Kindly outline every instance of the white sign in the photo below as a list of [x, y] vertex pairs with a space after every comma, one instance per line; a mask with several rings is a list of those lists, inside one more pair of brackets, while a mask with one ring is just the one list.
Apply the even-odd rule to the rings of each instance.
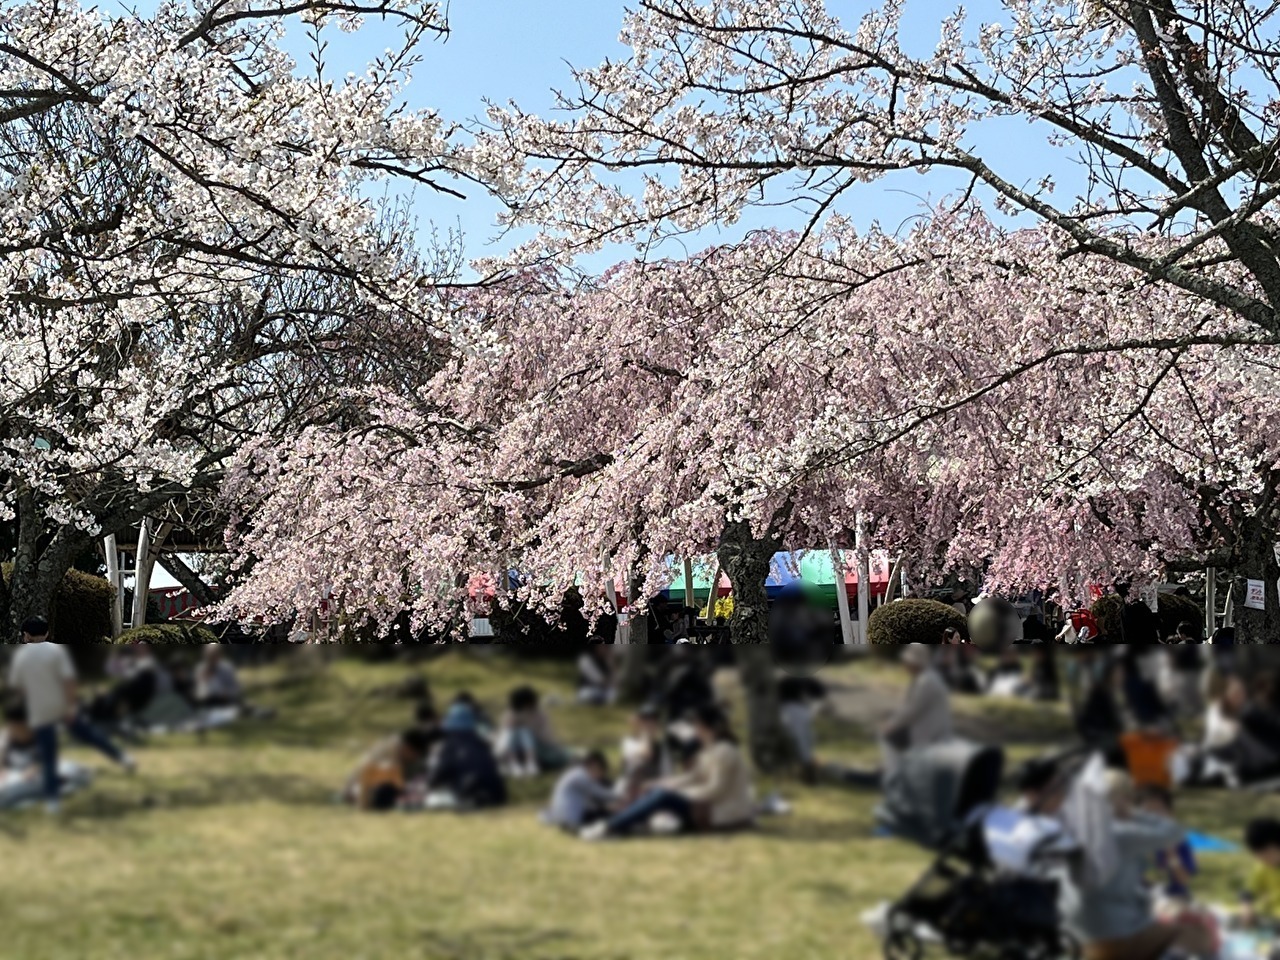
[[1249, 579], [1247, 585], [1244, 606], [1250, 609], [1261, 610], [1265, 609], [1265, 582], [1260, 580], [1255, 580]]

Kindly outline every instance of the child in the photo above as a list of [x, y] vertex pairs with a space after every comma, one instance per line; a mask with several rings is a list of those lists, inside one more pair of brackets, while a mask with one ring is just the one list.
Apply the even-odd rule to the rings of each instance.
[[416, 728], [410, 728], [398, 736], [385, 740], [367, 754], [349, 779], [345, 792], [346, 799], [363, 810], [383, 812], [395, 809], [401, 805], [408, 784], [427, 762], [430, 745], [426, 732]]
[[615, 798], [608, 776], [608, 762], [600, 751], [592, 751], [586, 755], [581, 763], [571, 768], [561, 776], [554, 789], [550, 805], [544, 816], [546, 822], [575, 834], [583, 827], [599, 821], [608, 815]]
[[5, 727], [0, 734], [0, 776], [7, 772], [25, 776], [34, 774], [38, 760], [35, 736], [28, 722], [25, 707], [20, 703], [14, 703], [6, 708], [4, 713]]
[[[1157, 852], [1155, 860], [1157, 879], [1157, 896], [1170, 904], [1185, 905], [1192, 901], [1191, 880], [1199, 870], [1191, 844], [1184, 838], [1176, 847]], [[1140, 809], [1169, 820], [1174, 820], [1174, 803], [1171, 791], [1161, 786], [1150, 785], [1139, 788], [1137, 798]]]
[[1248, 824], [1245, 835], [1245, 844], [1256, 863], [1246, 885], [1244, 896], [1245, 908], [1242, 918], [1246, 926], [1257, 927], [1275, 927], [1280, 924], [1280, 818], [1258, 818]]

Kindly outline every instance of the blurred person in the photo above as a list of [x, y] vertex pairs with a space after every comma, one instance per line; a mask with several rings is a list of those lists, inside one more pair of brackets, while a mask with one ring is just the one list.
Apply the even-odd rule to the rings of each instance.
[[612, 703], [614, 698], [614, 683], [613, 668], [610, 648], [602, 644], [591, 644], [579, 657], [577, 663], [578, 684], [577, 689], [577, 698], [580, 703], [601, 706]]
[[553, 733], [549, 718], [542, 707], [540, 695], [531, 686], [521, 686], [511, 691], [508, 700], [508, 707], [502, 718], [496, 748], [498, 759], [511, 776], [536, 776], [543, 772], [563, 769], [568, 764], [568, 754], [558, 743]]
[[1206, 664], [1198, 629], [1190, 622], [1182, 622], [1168, 642], [1172, 645], [1169, 655], [1169, 701], [1174, 704], [1179, 715], [1184, 718], [1199, 714], [1203, 710], [1202, 677]]
[[431, 763], [427, 778], [428, 791], [449, 795], [457, 806], [466, 809], [477, 809], [505, 805], [508, 797], [506, 784], [501, 774], [498, 762], [488, 741], [480, 734], [474, 710], [467, 703], [454, 703], [446, 712], [442, 725], [443, 737]]
[[933, 666], [931, 649], [925, 644], [908, 644], [902, 654], [899, 662], [911, 678], [902, 706], [879, 727], [884, 774], [896, 772], [901, 754], [908, 750], [926, 747], [953, 738], [954, 728], [948, 687]]
[[937, 651], [936, 667], [950, 689], [958, 693], [973, 695], [980, 693], [983, 685], [981, 676], [976, 663], [974, 648], [963, 637], [960, 631], [954, 627], [947, 627], [943, 632], [941, 648]]
[[119, 749], [82, 715], [78, 702], [77, 678], [73, 662], [64, 645], [49, 642], [49, 624], [43, 617], [28, 618], [22, 628], [22, 645], [10, 663], [9, 685], [21, 694], [41, 768], [44, 800], [47, 812], [58, 813], [61, 786], [59, 772], [59, 725], [65, 722], [72, 737], [97, 750], [131, 773], [136, 767], [134, 760]]
[[18, 701], [7, 705], [4, 712], [4, 728], [0, 732], [0, 773], [6, 772], [25, 775], [37, 773], [39, 766], [39, 750], [34, 732], [29, 722], [25, 706]]
[[430, 746], [427, 734], [416, 728], [410, 728], [400, 734], [382, 741], [366, 754], [350, 777], [344, 794], [347, 800], [363, 810], [381, 812], [396, 809], [404, 798], [407, 786], [411, 780], [422, 775], [427, 762]]
[[668, 722], [677, 722], [691, 712], [706, 706], [715, 706], [715, 694], [708, 669], [699, 651], [691, 646], [678, 646], [668, 654], [662, 673], [660, 696]]
[[1119, 748], [1119, 741], [1125, 730], [1125, 720], [1120, 706], [1123, 689], [1123, 666], [1119, 660], [1104, 652], [1098, 660], [1098, 670], [1088, 688], [1076, 719], [1077, 732], [1086, 746], [1113, 756]]
[[[1174, 904], [1188, 904], [1193, 900], [1192, 881], [1198, 871], [1198, 864], [1190, 842], [1184, 837], [1177, 845], [1168, 849], [1157, 851], [1153, 864], [1156, 881], [1155, 886], [1158, 897]], [[1168, 820], [1174, 820], [1174, 799], [1172, 791], [1167, 788], [1148, 785], [1136, 790], [1135, 801], [1138, 809]]]
[[561, 775], [553, 791], [550, 805], [544, 814], [545, 822], [575, 834], [584, 827], [606, 818], [617, 799], [609, 777], [608, 761], [600, 751], [590, 751], [582, 760]]
[[1214, 743], [1207, 751], [1207, 757], [1225, 767], [1228, 785], [1251, 784], [1280, 775], [1280, 716], [1255, 698], [1242, 678], [1232, 675], [1227, 680], [1221, 697], [1211, 706], [1206, 722], [1206, 745]]
[[1157, 920], [1143, 873], [1158, 852], [1174, 848], [1184, 840], [1184, 832], [1173, 820], [1135, 809], [1132, 781], [1122, 771], [1108, 771], [1108, 795], [1113, 816], [1111, 828], [1119, 856], [1109, 876], [1099, 882], [1082, 884], [1067, 923], [1083, 943], [1085, 960], [1162, 960], [1169, 951], [1180, 950], [1185, 956], [1209, 960], [1217, 953], [1211, 929], [1188, 918]]
[[623, 799], [629, 801], [638, 796], [643, 786], [659, 779], [669, 771], [665, 737], [659, 711], [654, 705], [645, 705], [638, 709], [630, 718], [628, 734], [623, 738], [621, 745], [622, 768], [618, 791]]
[[781, 719], [793, 742], [800, 765], [802, 779], [809, 784], [817, 782], [817, 769], [815, 754], [814, 716], [817, 709], [827, 696], [826, 686], [815, 677], [787, 675], [781, 678], [777, 685], [777, 695], [780, 707]]
[[204, 708], [241, 706], [243, 700], [243, 693], [236, 668], [224, 655], [222, 648], [217, 644], [207, 644], [203, 651], [201, 661], [195, 673], [195, 694], [197, 705]]
[[1244, 905], [1242, 920], [1246, 926], [1280, 929], [1280, 819], [1268, 817], [1254, 819], [1247, 826], [1245, 832], [1245, 845], [1254, 862], [1242, 895]]
[[754, 820], [755, 806], [749, 766], [729, 728], [724, 713], [714, 706], [703, 706], [694, 712], [692, 722], [700, 747], [689, 771], [659, 780], [643, 793], [636, 801], [606, 820], [586, 828], [581, 834], [583, 839], [596, 840], [625, 836], [650, 823], [660, 814], [670, 819], [676, 831], [687, 832], [726, 829], [749, 825]]

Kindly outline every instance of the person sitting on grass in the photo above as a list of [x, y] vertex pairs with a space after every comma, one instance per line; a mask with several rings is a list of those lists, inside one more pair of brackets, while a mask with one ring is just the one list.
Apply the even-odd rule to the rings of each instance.
[[520, 686], [509, 694], [509, 706], [503, 717], [497, 747], [498, 760], [512, 776], [536, 776], [543, 772], [563, 769], [568, 763], [568, 756], [555, 739], [548, 716], [542, 708], [538, 692], [530, 686]]
[[781, 719], [792, 740], [800, 766], [800, 772], [803, 783], [812, 784], [817, 783], [818, 775], [815, 753], [814, 714], [827, 695], [826, 685], [813, 676], [788, 676], [780, 679], [777, 685], [777, 694], [780, 706]]
[[494, 725], [492, 720], [488, 713], [471, 692], [464, 690], [455, 695], [446, 709], [446, 716], [449, 709], [456, 705], [460, 705], [467, 708], [474, 720], [476, 730], [483, 736], [491, 738], [493, 733]]
[[907, 644], [899, 661], [910, 676], [910, 683], [904, 701], [896, 713], [881, 725], [880, 730], [884, 776], [892, 775], [900, 767], [901, 755], [908, 750], [917, 750], [950, 739], [954, 733], [949, 689], [933, 666], [931, 649], [926, 644]]
[[415, 728], [411, 728], [398, 735], [385, 739], [367, 753], [349, 779], [344, 793], [345, 799], [363, 810], [381, 812], [396, 809], [404, 798], [406, 787], [411, 780], [422, 775], [426, 765], [430, 748], [429, 740], [424, 732]]
[[578, 682], [577, 697], [579, 703], [595, 706], [603, 706], [612, 703], [615, 695], [610, 646], [600, 643], [592, 643], [580, 656], [577, 663]]
[[617, 800], [609, 778], [608, 761], [600, 751], [590, 751], [581, 762], [563, 773], [554, 788], [549, 808], [544, 812], [544, 821], [574, 834], [584, 827], [606, 818]]
[[645, 785], [661, 778], [666, 771], [668, 762], [665, 737], [660, 718], [660, 710], [652, 704], [640, 707], [631, 717], [629, 734], [621, 742], [622, 771], [618, 791], [624, 801], [629, 802], [637, 798]]
[[443, 738], [431, 764], [427, 779], [427, 789], [432, 795], [449, 797], [449, 805], [464, 809], [475, 809], [504, 805], [507, 801], [507, 789], [490, 744], [479, 732], [474, 711], [466, 703], [455, 703], [446, 713], [442, 726]]
[[1081, 886], [1068, 923], [1084, 945], [1084, 960], [1160, 960], [1174, 950], [1187, 957], [1208, 960], [1215, 955], [1214, 938], [1209, 928], [1188, 915], [1169, 920], [1158, 920], [1143, 874], [1157, 853], [1175, 848], [1185, 839], [1180, 825], [1167, 818], [1135, 809], [1132, 780], [1120, 770], [1109, 770], [1108, 775], [1108, 794], [1114, 818], [1112, 828], [1118, 856], [1116, 865], [1104, 880]]
[[[1184, 837], [1175, 847], [1157, 852], [1154, 863], [1156, 875], [1156, 893], [1160, 899], [1173, 906], [1189, 904], [1193, 899], [1191, 881], [1198, 871], [1198, 867], [1194, 852], [1189, 842]], [[1148, 785], [1138, 788], [1136, 796], [1137, 807], [1144, 812], [1170, 820], [1174, 820], [1174, 799], [1171, 790], [1163, 786]]]
[[236, 669], [226, 658], [220, 644], [207, 644], [203, 651], [200, 664], [195, 673], [195, 699], [199, 707], [207, 709], [241, 706], [243, 702], [243, 693]]
[[1241, 920], [1249, 927], [1280, 928], [1280, 818], [1258, 818], [1248, 824], [1245, 833], [1245, 845], [1255, 862], [1242, 896], [1244, 907]]
[[659, 814], [664, 814], [676, 831], [687, 832], [726, 829], [750, 825], [755, 812], [751, 775], [748, 764], [729, 729], [723, 711], [707, 704], [695, 711], [692, 722], [700, 747], [690, 771], [657, 782], [632, 804], [610, 818], [585, 828], [580, 836], [588, 841], [626, 836], [647, 825]]
[[1220, 771], [1229, 786], [1254, 783], [1280, 775], [1280, 717], [1252, 696], [1244, 680], [1237, 676], [1231, 676], [1226, 681], [1221, 697], [1211, 705], [1206, 722], [1205, 740], [1210, 769]]
[[8, 772], [34, 775], [38, 758], [38, 750], [35, 734], [28, 722], [25, 706], [19, 701], [6, 706], [4, 713], [5, 728], [0, 733], [0, 773]]

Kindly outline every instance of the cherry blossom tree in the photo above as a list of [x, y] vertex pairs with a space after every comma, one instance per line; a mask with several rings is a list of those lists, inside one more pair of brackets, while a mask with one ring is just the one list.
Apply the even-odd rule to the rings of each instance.
[[[923, 574], [984, 567], [993, 586], [1014, 589], [1151, 572], [1172, 563], [1216, 563], [1243, 570], [1275, 533], [1274, 338], [1234, 313], [1106, 259], [1061, 257], [1064, 240], [1056, 228], [1008, 233], [976, 213], [941, 215], [905, 239], [857, 234], [838, 223], [808, 239], [770, 233], [681, 262], [626, 265], [590, 285], [569, 288], [548, 270], [458, 301], [455, 308], [476, 336], [409, 398], [380, 393], [375, 421], [357, 431], [319, 427], [296, 450], [253, 450], [230, 491], [246, 517], [238, 548], [256, 564], [232, 606], [283, 617], [336, 596], [351, 611], [385, 625], [407, 609], [419, 624], [446, 624], [468, 597], [460, 572], [516, 567], [529, 573], [519, 598], [554, 610], [565, 590], [579, 585], [591, 611], [604, 604], [604, 584], [641, 571], [645, 596], [671, 578], [664, 557], [718, 552], [739, 593], [734, 639], [761, 640], [768, 558], [776, 548], [846, 543], [860, 513], [883, 539], [919, 555]], [[761, 280], [757, 265], [785, 248], [790, 266]]]
[[[311, 423], [358, 423], [350, 388], [374, 379], [422, 381], [450, 322], [437, 306], [438, 287], [457, 267], [452, 252], [420, 250], [393, 191], [406, 187], [454, 192], [446, 176], [467, 171], [453, 162], [449, 128], [433, 111], [407, 111], [398, 98], [425, 41], [447, 29], [439, 6], [417, 0], [209, 0], [161, 3], [153, 15], [113, 15], [77, 2], [7, 4], [0, 14], [0, 290], [6, 305], [0, 320], [0, 520], [14, 528], [14, 574], [0, 585], [0, 612], [10, 625], [47, 608], [53, 589], [73, 560], [102, 536], [134, 528], [146, 518], [191, 522], [212, 504], [229, 458], [250, 439], [276, 444]], [[357, 76], [330, 77], [324, 52], [332, 30], [356, 30], [368, 16], [401, 25], [404, 39]], [[302, 69], [284, 54], [278, 42], [288, 17], [300, 17], [315, 47], [311, 63]]]
[[[1280, 329], [1280, 238], [1276, 226], [1276, 143], [1280, 118], [1280, 13], [1273, 5], [1183, 0], [1012, 0], [990, 5], [992, 22], [972, 25], [960, 11], [940, 21], [938, 45], [930, 55], [912, 55], [901, 40], [905, 0], [888, 0], [856, 22], [845, 22], [821, 0], [641, 0], [621, 27], [628, 57], [575, 71], [552, 119], [495, 104], [479, 136], [476, 154], [509, 184], [509, 222], [548, 230], [529, 252], [573, 254], [614, 242], [636, 243], [642, 250], [703, 227], [735, 224], [748, 209], [786, 205], [802, 210], [813, 230], [863, 185], [897, 171], [952, 171], [961, 192], [1054, 225], [1072, 242], [1064, 255], [1101, 257], [1186, 291], [1273, 333]], [[1080, 177], [1056, 193], [1052, 177], [1030, 184], [1011, 171], [1011, 159], [1031, 151], [1081, 165]], [[1145, 245], [1135, 233], [1176, 238], [1168, 244]], [[1224, 257], [1240, 269], [1222, 273]]]

